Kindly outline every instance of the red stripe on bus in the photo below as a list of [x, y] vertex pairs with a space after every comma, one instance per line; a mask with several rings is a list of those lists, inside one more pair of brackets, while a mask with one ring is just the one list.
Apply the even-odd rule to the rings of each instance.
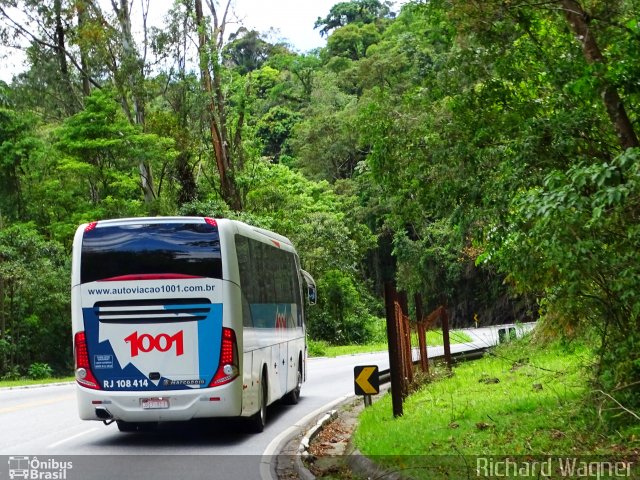
[[98, 281], [128, 281], [151, 280], [181, 279], [189, 279], [204, 278], [197, 276], [182, 274], [176, 274], [166, 273], [164, 274], [134, 274], [118, 276], [99, 280]]

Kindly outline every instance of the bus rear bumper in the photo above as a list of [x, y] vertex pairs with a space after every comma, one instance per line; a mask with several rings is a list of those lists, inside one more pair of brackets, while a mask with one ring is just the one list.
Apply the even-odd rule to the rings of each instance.
[[154, 391], [111, 391], [93, 390], [77, 385], [77, 396], [79, 416], [84, 420], [102, 420], [111, 419], [135, 422], [185, 421], [197, 418], [226, 417], [240, 416], [241, 411], [241, 396], [236, 380], [227, 385], [213, 388], [186, 390]]

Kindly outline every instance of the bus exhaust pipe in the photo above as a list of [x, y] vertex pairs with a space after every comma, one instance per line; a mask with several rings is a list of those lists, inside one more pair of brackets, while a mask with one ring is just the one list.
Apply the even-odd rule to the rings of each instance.
[[112, 415], [106, 408], [102, 407], [99, 407], [95, 409], [95, 413], [98, 418], [104, 421], [113, 420], [113, 416]]

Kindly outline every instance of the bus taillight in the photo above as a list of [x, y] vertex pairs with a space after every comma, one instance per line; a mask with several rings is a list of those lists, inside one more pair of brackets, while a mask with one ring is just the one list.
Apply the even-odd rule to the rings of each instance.
[[239, 375], [238, 354], [237, 342], [234, 330], [229, 328], [223, 327], [222, 332], [222, 341], [220, 359], [217, 371], [209, 385], [211, 387], [223, 385], [232, 381]]
[[100, 387], [92, 372], [90, 364], [85, 333], [86, 332], [82, 331], [75, 334], [74, 341], [74, 350], [76, 379], [79, 384], [85, 387], [93, 389], [100, 389]]

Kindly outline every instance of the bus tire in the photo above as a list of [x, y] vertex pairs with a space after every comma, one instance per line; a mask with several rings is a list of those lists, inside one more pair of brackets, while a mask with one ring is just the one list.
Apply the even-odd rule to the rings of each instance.
[[292, 405], [298, 404], [300, 396], [302, 384], [302, 377], [301, 364], [297, 371], [297, 376], [296, 387], [285, 395], [283, 398], [283, 401], [285, 404]]
[[265, 373], [263, 372], [262, 378], [260, 386], [259, 401], [259, 410], [254, 415], [250, 417], [250, 422], [251, 430], [256, 433], [261, 433], [264, 429], [266, 424], [267, 410], [267, 385], [267, 378]]

